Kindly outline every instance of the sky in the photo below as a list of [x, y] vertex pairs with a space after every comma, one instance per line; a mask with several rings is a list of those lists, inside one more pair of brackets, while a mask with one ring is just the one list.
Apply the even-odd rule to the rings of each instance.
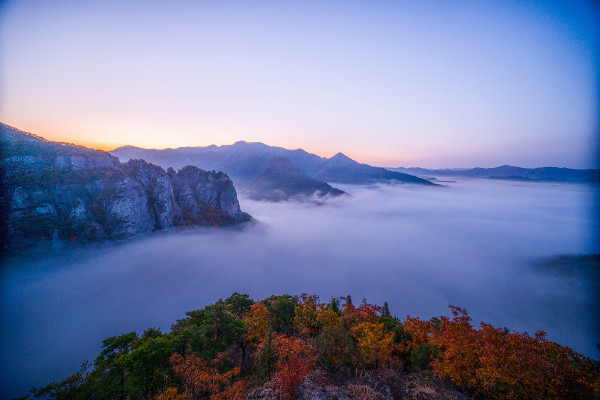
[[153, 148], [231, 144], [239, 140], [256, 141], [292, 149], [301, 148], [327, 158], [341, 151], [355, 160], [381, 166], [464, 167], [490, 167], [507, 164], [529, 167], [549, 166], [588, 168], [596, 166], [598, 147], [598, 63], [600, 6], [592, 0], [552, 1], [470, 0], [432, 1], [127, 1], [16, 0], [0, 4], [0, 121], [55, 141], [64, 141], [106, 150], [125, 145]]

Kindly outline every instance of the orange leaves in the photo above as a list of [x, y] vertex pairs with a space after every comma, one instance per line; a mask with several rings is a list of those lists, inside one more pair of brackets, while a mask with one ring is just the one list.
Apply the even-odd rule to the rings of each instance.
[[407, 349], [405, 350], [409, 350], [421, 344], [428, 343], [430, 334], [432, 333], [433, 327], [430, 321], [423, 321], [418, 318], [412, 318], [408, 315], [406, 319], [403, 323], [404, 330], [409, 334], [411, 338], [410, 342], [406, 344]]
[[329, 305], [318, 302], [318, 297], [302, 294], [300, 306], [296, 308], [294, 323], [301, 335], [315, 345], [320, 358], [318, 363], [327, 370], [336, 370], [340, 368], [362, 365], [372, 368], [390, 365], [392, 354], [396, 347], [394, 343], [394, 333], [388, 332], [385, 325], [379, 322], [379, 314], [381, 307], [369, 304], [365, 300], [357, 307], [352, 304], [349, 298], [341, 298], [347, 300], [340, 311], [337, 307], [338, 299], [333, 299]]
[[[348, 300], [339, 308], [336, 298], [329, 304], [320, 303], [318, 297], [303, 294], [298, 304], [288, 300], [280, 304], [274, 301], [254, 303], [244, 318], [248, 328], [246, 338], [251, 344], [253, 371], [259, 382], [265, 382], [275, 377], [274, 386], [283, 400], [297, 397], [299, 386], [318, 363], [323, 370], [333, 373], [358, 369], [373, 369], [391, 367], [409, 360], [413, 368], [431, 368], [435, 374], [479, 395], [495, 399], [532, 398], [558, 399], [567, 398], [591, 398], [600, 390], [598, 367], [590, 360], [569, 349], [548, 341], [542, 331], [530, 336], [526, 333], [511, 332], [482, 323], [479, 329], [473, 327], [471, 319], [465, 309], [450, 306], [452, 316], [436, 318], [429, 321], [408, 317], [402, 324], [388, 315], [380, 318], [381, 307], [364, 302], [356, 307]], [[223, 373], [219, 372], [220, 365], [217, 360], [207, 362], [193, 356], [185, 358], [175, 355], [171, 360], [174, 370], [184, 383], [185, 396], [172, 391], [164, 394], [169, 398], [194, 400], [202, 398], [212, 400], [243, 399], [245, 382], [236, 378], [240, 372], [238, 368]]]
[[378, 319], [381, 307], [377, 305], [371, 305], [366, 302], [366, 299], [363, 299], [363, 301], [359, 307], [355, 307], [352, 303], [346, 301], [342, 308], [342, 316], [344, 320], [347, 327], [355, 326], [363, 322], [375, 323]]
[[224, 391], [230, 390], [229, 386], [234, 377], [240, 373], [240, 369], [237, 367], [229, 371], [222, 373], [218, 372], [221, 365], [221, 360], [217, 359], [210, 361], [206, 361], [194, 354], [183, 357], [178, 354], [173, 354], [169, 359], [172, 365], [172, 369], [179, 377], [182, 380], [186, 395], [192, 400], [204, 399], [217, 400], [223, 398], [221, 395]]
[[366, 366], [374, 368], [388, 366], [391, 361], [392, 353], [395, 349], [394, 342], [394, 334], [386, 332], [385, 325], [382, 323], [363, 322], [352, 328], [352, 335], [357, 341], [359, 351]]
[[362, 322], [368, 322], [373, 323], [378, 320], [379, 316], [379, 312], [381, 311], [381, 307], [377, 305], [372, 305], [367, 303], [365, 298], [359, 307], [355, 308], [354, 313], [356, 315], [357, 321]]
[[322, 313], [325, 308], [325, 303], [318, 303], [318, 297], [314, 295], [308, 295], [304, 292], [301, 296], [301, 303], [295, 310], [294, 324], [297, 330], [305, 337], [317, 335], [320, 326], [318, 319], [319, 314]]
[[308, 361], [310, 361], [309, 364], [314, 363], [314, 348], [304, 342], [301, 338], [295, 337], [291, 337], [284, 335], [279, 335], [275, 334], [273, 340], [273, 345], [276, 350], [280, 365], [297, 356]]
[[215, 394], [211, 396], [210, 400], [242, 400], [246, 399], [246, 388], [245, 381], [241, 380], [234, 383], [226, 388], [221, 392]]
[[[272, 317], [264, 302], [252, 304], [250, 312], [245, 319], [249, 326], [247, 339], [256, 345], [257, 353], [257, 363], [259, 367], [259, 374], [269, 380], [274, 369], [276, 371], [275, 376], [282, 397], [291, 399], [296, 397], [298, 388], [305, 378], [311, 371], [315, 364], [316, 360], [314, 347], [307, 344], [299, 337], [292, 337], [274, 332], [271, 325]], [[318, 328], [317, 315], [323, 308], [323, 304], [318, 303], [318, 297], [310, 296], [303, 294], [301, 305], [295, 308], [294, 326], [305, 335], [315, 334]]]
[[532, 398], [586, 398], [592, 396], [594, 388], [594, 379], [598, 379], [592, 362], [568, 348], [547, 341], [543, 332], [538, 332], [533, 338], [526, 333], [510, 332], [508, 330], [496, 328], [489, 324], [481, 323], [481, 329], [477, 330], [470, 323], [471, 319], [463, 308], [451, 307], [453, 318], [441, 317], [439, 329], [432, 329], [431, 322], [408, 318], [404, 325], [413, 338], [413, 346], [427, 342], [441, 350], [440, 356], [431, 362], [432, 371], [441, 377], [452, 380], [455, 384], [495, 399]]
[[[126, 398], [153, 398], [157, 400], [238, 400], [267, 397], [288, 400], [297, 398], [300, 385], [317, 365], [321, 373], [312, 375], [314, 383], [323, 382], [318, 376], [335, 381], [353, 374], [365, 374], [378, 379], [398, 378], [402, 367], [407, 364], [414, 370], [431, 370], [440, 377], [450, 380], [478, 397], [490, 399], [577, 399], [600, 398], [600, 363], [586, 358], [570, 349], [548, 341], [542, 331], [530, 336], [526, 333], [510, 332], [482, 322], [480, 329], [474, 328], [465, 309], [451, 306], [452, 317], [433, 318], [429, 322], [409, 317], [402, 323], [390, 314], [388, 307], [381, 309], [364, 301], [355, 307], [348, 296], [343, 305], [335, 298], [325, 305], [315, 296], [273, 296], [256, 304], [245, 295], [234, 294], [228, 299], [186, 314], [188, 318], [178, 321], [167, 336], [155, 329], [149, 329], [139, 338], [134, 332], [106, 340], [91, 375], [78, 373], [74, 390], [71, 378], [31, 392], [39, 397], [52, 391], [80, 394], [85, 397]], [[347, 386], [352, 395], [372, 397], [376, 393], [357, 390], [372, 387], [360, 384]], [[187, 353], [197, 351], [184, 357], [172, 352], [176, 350]], [[174, 385], [156, 395], [168, 383]], [[177, 377], [173, 379], [169, 366]]]
[[185, 393], [180, 395], [178, 389], [173, 387], [168, 387], [165, 392], [160, 394], [156, 396], [156, 400], [189, 400], [189, 398]]
[[261, 342], [271, 330], [271, 314], [263, 302], [257, 302], [252, 305], [249, 314], [244, 319], [249, 325], [247, 337], [248, 341], [255, 343]]
[[[478, 380], [478, 376], [481, 372], [480, 367], [480, 358], [483, 353], [483, 349], [476, 336], [477, 332], [470, 324], [470, 319], [465, 313], [462, 317], [455, 314], [454, 320], [450, 320], [446, 317], [441, 317], [440, 330], [433, 330], [429, 338], [429, 342], [438, 348], [442, 349], [442, 358], [435, 359], [432, 363], [433, 371], [438, 375], [444, 378], [448, 378], [458, 385], [465, 387], [471, 387], [477, 384]], [[453, 309], [453, 314], [457, 311]]]

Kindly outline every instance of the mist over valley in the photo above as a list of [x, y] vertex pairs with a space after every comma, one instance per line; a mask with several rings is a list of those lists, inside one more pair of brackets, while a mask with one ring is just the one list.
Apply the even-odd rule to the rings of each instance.
[[[351, 185], [335, 184], [350, 196], [320, 198], [319, 202], [302, 201], [268, 202], [239, 197], [241, 208], [256, 220], [233, 228], [201, 228], [172, 233], [159, 233], [123, 244], [77, 250], [35, 261], [14, 260], [3, 266], [0, 292], [3, 312], [1, 318], [3, 396], [24, 394], [32, 385], [39, 386], [72, 374], [84, 360], [94, 360], [103, 338], [155, 326], [164, 332], [186, 311], [200, 308], [234, 292], [249, 294], [253, 298], [264, 298], [274, 294], [316, 293], [322, 300], [351, 294], [353, 298], [380, 304], [387, 301], [393, 315], [403, 318], [408, 314], [425, 318], [449, 314], [448, 304], [466, 307], [476, 324], [479, 320], [521, 331], [547, 330], [549, 339], [598, 359], [595, 345], [598, 335], [598, 282], [593, 272], [563, 273], [545, 265], [561, 255], [600, 253], [594, 236], [598, 222], [592, 217], [599, 187], [586, 184], [558, 184], [455, 178], [455, 182], [437, 186], [396, 184]], [[569, 271], [577, 268], [577, 263], [567, 263]]]
[[598, 94], [600, 2], [592, 0], [558, 1], [261, 1], [202, 2], [21, 0], [0, 3], [0, 399], [33, 400], [311, 400], [319, 399], [421, 400], [600, 399], [600, 188]]

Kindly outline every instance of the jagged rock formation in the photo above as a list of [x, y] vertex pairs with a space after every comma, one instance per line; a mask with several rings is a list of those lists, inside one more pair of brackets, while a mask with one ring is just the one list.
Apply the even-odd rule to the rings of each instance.
[[206, 206], [221, 210], [229, 218], [235, 220], [239, 220], [244, 218], [239, 205], [235, 189], [233, 183], [225, 173], [221, 172], [207, 172], [192, 166], [187, 166], [176, 173], [172, 168], [169, 168], [168, 175], [172, 181], [177, 201], [181, 204], [184, 215], [199, 216], [201, 207]]
[[148, 150], [129, 146], [122, 147], [113, 151], [122, 161], [137, 158], [142, 158], [165, 168], [180, 168], [187, 165], [194, 165], [207, 170], [215, 169], [224, 171], [234, 180], [237, 187], [241, 189], [246, 196], [258, 200], [275, 201], [293, 199], [321, 198], [325, 196], [337, 197], [345, 193], [341, 190], [337, 189], [323, 181], [312, 178], [305, 170], [322, 161], [321, 157], [299, 150], [291, 151], [258, 143], [237, 142], [233, 145], [220, 147], [214, 146], [156, 150], [152, 149]]
[[377, 183], [402, 183], [426, 185], [434, 185], [429, 181], [407, 174], [359, 163], [340, 153], [328, 159], [307, 152], [301, 149], [293, 150], [270, 146], [260, 143], [237, 142], [232, 145], [200, 147], [190, 147], [158, 150], [154, 149], [145, 149], [129, 146], [117, 148], [110, 153], [124, 161], [133, 158], [142, 158], [165, 168], [169, 167], [180, 168], [186, 165], [194, 165], [206, 169], [217, 169], [227, 172], [246, 196], [254, 199], [274, 201], [292, 199], [319, 198], [326, 196], [334, 197], [344, 195], [344, 191], [330, 185], [334, 183], [366, 184]]
[[2, 190], [0, 196], [3, 224], [2, 241], [5, 251], [13, 252], [35, 246], [42, 241], [57, 247], [67, 242], [82, 243], [116, 239], [124, 239], [158, 230], [170, 230], [183, 226], [220, 226], [249, 220], [249, 216], [241, 211], [232, 181], [222, 172], [207, 172], [195, 167], [186, 167], [177, 172], [172, 169], [168, 171], [142, 160], [132, 160], [123, 164], [108, 153], [74, 145], [52, 142], [1, 124], [0, 129], [2, 144], [0, 163], [2, 170]]

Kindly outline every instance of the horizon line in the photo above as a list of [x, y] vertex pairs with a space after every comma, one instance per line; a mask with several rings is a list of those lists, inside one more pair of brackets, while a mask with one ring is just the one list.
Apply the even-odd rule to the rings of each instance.
[[127, 144], [116, 147], [94, 144], [94, 142], [83, 141], [79, 143], [51, 140], [35, 133], [23, 130], [1, 121], [0, 124], [20, 132], [46, 141], [69, 145], [78, 146], [110, 153], [121, 148], [130, 147], [145, 150], [157, 150], [155, 151], [186, 149], [215, 147], [219, 148], [227, 146], [232, 146], [241, 143], [252, 145], [253, 144], [258, 144], [273, 148], [278, 148], [290, 151], [296, 151], [300, 150], [328, 160], [338, 154], [342, 154], [359, 163], [388, 169], [393, 168], [407, 168], [405, 169], [418, 168], [428, 170], [465, 170], [478, 168], [487, 169], [493, 169], [507, 166], [511, 167], [527, 169], [553, 168], [577, 170], [599, 170], [600, 168], [575, 168], [560, 166], [552, 166], [548, 165], [533, 167], [523, 167], [516, 165], [506, 164], [497, 165], [493, 167], [481, 167], [477, 165], [472, 167], [454, 167], [430, 168], [418, 166], [403, 166], [377, 165], [358, 161], [342, 152], [338, 152], [330, 157], [323, 156], [300, 147], [293, 149], [281, 146], [275, 146], [259, 141], [236, 140], [234, 143], [218, 145], [214, 143], [207, 145], [190, 145], [174, 147], [165, 147], [161, 148], [151, 147], [143, 147]]

